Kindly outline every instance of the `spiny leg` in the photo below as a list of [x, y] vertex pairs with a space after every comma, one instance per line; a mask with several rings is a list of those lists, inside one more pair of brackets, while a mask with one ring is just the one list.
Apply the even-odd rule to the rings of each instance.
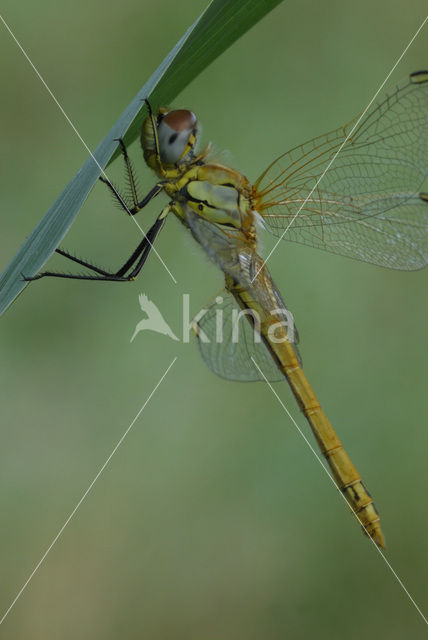
[[[54, 251], [64, 257], [68, 259], [93, 271], [102, 275], [111, 275], [110, 273], [93, 264], [83, 260], [69, 253], [62, 249], [58, 248]], [[36, 275], [33, 279], [37, 279]]]
[[57, 249], [56, 252], [68, 259], [91, 270], [100, 275], [96, 276], [77, 274], [68, 274], [57, 272], [45, 271], [31, 277], [22, 276], [24, 280], [29, 282], [40, 279], [44, 277], [50, 277], [70, 279], [87, 280], [116, 281], [127, 281], [127, 279], [117, 274], [122, 271], [125, 266], [133, 264], [140, 255], [147, 243], [148, 234], [140, 243], [125, 264], [120, 268], [118, 272], [109, 272], [102, 269], [93, 264], [78, 258], [61, 249]]
[[146, 196], [139, 202], [133, 207], [129, 208], [126, 204], [124, 199], [110, 181], [106, 180], [104, 177], [100, 176], [99, 180], [105, 184], [106, 184], [119, 204], [128, 215], [134, 215], [143, 208], [155, 197], [161, 192], [163, 188], [162, 184], [156, 184]]
[[[90, 275], [66, 274], [58, 272], [52, 272], [48, 271], [40, 273], [32, 277], [22, 277], [26, 281], [31, 281], [40, 279], [44, 277], [54, 277], [67, 279], [88, 280], [105, 281], [128, 282], [134, 279], [138, 275], [145, 263], [156, 238], [163, 226], [166, 218], [170, 210], [169, 204], [161, 213], [137, 247], [131, 255], [118, 271], [114, 272], [108, 272], [88, 262], [78, 258], [61, 249], [57, 249], [56, 252], [70, 260], [87, 268], [100, 275], [94, 276]], [[125, 274], [138, 259], [138, 262], [132, 271], [125, 277]]]
[[[137, 193], [136, 182], [132, 165], [127, 150], [126, 146], [122, 138], [117, 138], [121, 149], [128, 175], [128, 180], [131, 190], [133, 202], [133, 207], [128, 207], [125, 200], [111, 182], [100, 176], [100, 181], [107, 185], [122, 208], [130, 215], [134, 215], [148, 204], [152, 198], [159, 194], [163, 187], [162, 183], [158, 183], [139, 203]], [[149, 100], [145, 97], [144, 101], [149, 113], [150, 120], [152, 125], [153, 133], [155, 144], [155, 155], [157, 163], [163, 173], [163, 170], [160, 152], [156, 120]]]
[[126, 200], [112, 183], [108, 180], [101, 176], [99, 177], [100, 181], [107, 185], [115, 198], [123, 209], [130, 215], [135, 215], [140, 210], [146, 206], [150, 200], [160, 193], [162, 189], [161, 185], [156, 185], [140, 202], [139, 200], [137, 190], [137, 185], [131, 160], [128, 154], [126, 146], [122, 138], [116, 138], [115, 140], [119, 143], [127, 174], [127, 179], [131, 192], [133, 206], [128, 206]]
[[107, 186], [111, 192], [113, 196], [123, 210], [128, 214], [134, 215], [138, 211], [132, 212], [132, 208], [128, 207], [125, 197], [121, 194], [118, 188], [111, 182], [102, 176], [98, 179]]
[[150, 119], [152, 126], [155, 145], [155, 158], [160, 170], [164, 175], [164, 171], [160, 155], [160, 151], [158, 135], [156, 119], [153, 112], [150, 102], [146, 97], [144, 101], [148, 109]]
[[135, 206], [132, 208], [138, 210], [138, 205], [139, 199], [137, 193], [137, 188], [136, 181], [132, 164], [128, 154], [126, 146], [122, 138], [117, 138], [116, 141], [118, 141], [120, 146], [125, 165], [129, 187], [130, 187], [133, 204]]
[[163, 227], [167, 216], [170, 211], [170, 204], [161, 212], [156, 221], [149, 231], [150, 235], [149, 241], [145, 247], [144, 247], [138, 262], [134, 268], [126, 278], [130, 280], [134, 280], [137, 277], [145, 263], [150, 252], [153, 247], [153, 244], [157, 236]]

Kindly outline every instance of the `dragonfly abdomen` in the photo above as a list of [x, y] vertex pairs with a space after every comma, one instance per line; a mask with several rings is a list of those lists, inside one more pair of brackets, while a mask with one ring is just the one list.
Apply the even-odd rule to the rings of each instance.
[[328, 463], [337, 486], [344, 496], [362, 526], [364, 532], [381, 548], [386, 547], [381, 529], [379, 515], [374, 505], [372, 498], [362, 483], [360, 476], [343, 447], [331, 424], [323, 411], [317, 398], [303, 371], [292, 340], [293, 334], [289, 328], [278, 322], [278, 316], [272, 311], [277, 307], [281, 297], [275, 286], [267, 269], [256, 252], [252, 252], [252, 267], [250, 271], [258, 274], [245, 285], [230, 282], [227, 278], [228, 289], [235, 297], [241, 307], [252, 309], [257, 312], [260, 319], [260, 332], [267, 348], [286, 379], [298, 403], [308, 422], [322, 452]]
[[321, 450], [328, 463], [335, 481], [338, 487], [344, 495], [353, 512], [357, 517], [365, 533], [381, 548], [385, 548], [385, 541], [381, 530], [380, 519], [372, 498], [362, 482], [359, 474], [350, 459], [327, 417], [323, 411], [294, 353], [292, 345], [287, 341], [278, 345], [269, 345], [268, 348], [275, 351], [276, 358], [281, 362], [281, 368], [296, 398], [301, 409], [308, 421]]

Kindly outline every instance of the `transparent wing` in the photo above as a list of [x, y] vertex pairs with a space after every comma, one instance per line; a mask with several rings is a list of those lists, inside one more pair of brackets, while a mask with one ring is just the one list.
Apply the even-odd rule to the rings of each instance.
[[428, 175], [428, 72], [418, 72], [396, 87], [382, 101], [373, 104], [361, 120], [328, 169], [329, 164], [356, 124], [357, 118], [344, 127], [314, 139], [282, 155], [273, 162], [255, 183], [255, 196], [257, 207], [268, 228], [274, 235], [350, 257], [392, 268], [407, 270], [422, 268], [428, 263], [428, 199], [426, 194], [420, 194], [421, 185]]
[[248, 293], [246, 311], [242, 310], [231, 294], [226, 290], [209, 307], [195, 324], [195, 330], [202, 356], [208, 366], [218, 375], [228, 379], [246, 381], [264, 380], [252, 361], [252, 356], [270, 382], [285, 379], [258, 332], [254, 330], [252, 311], [260, 316], [273, 318], [272, 322], [286, 323], [287, 337], [293, 345], [297, 358], [301, 361], [297, 346], [299, 338], [292, 314], [288, 310], [280, 294], [263, 263], [251, 244], [247, 242], [242, 232], [236, 229], [222, 228], [199, 217], [188, 207], [186, 213], [186, 221], [194, 236], [206, 251], [209, 256], [234, 283], [240, 283]]
[[264, 380], [250, 358], [253, 357], [267, 378], [270, 382], [284, 380], [284, 376], [278, 368], [264, 343], [255, 341], [255, 332], [247, 317], [238, 316], [240, 309], [232, 296], [225, 289], [213, 304], [209, 306], [205, 314], [195, 325], [195, 330], [201, 355], [209, 368], [218, 375], [227, 379], [242, 381], [260, 381]]
[[188, 207], [186, 209], [186, 222], [195, 238], [204, 249], [211, 260], [216, 264], [227, 274], [235, 280], [240, 282], [245, 286], [249, 285], [248, 275], [242, 268], [240, 257], [242, 251], [248, 250], [251, 254], [252, 248], [248, 243], [240, 230], [217, 225], [207, 221], [199, 216]]

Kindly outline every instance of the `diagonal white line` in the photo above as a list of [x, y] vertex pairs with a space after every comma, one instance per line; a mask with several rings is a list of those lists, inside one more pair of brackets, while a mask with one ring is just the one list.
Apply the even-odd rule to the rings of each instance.
[[[300, 434], [325, 472], [344, 501], [361, 526], [366, 529], [356, 513], [353, 510], [340, 490], [331, 474], [325, 466], [322, 460], [309, 441], [271, 384], [266, 377], [252, 355], [251, 360], [278, 401]], [[424, 614], [411, 595], [391, 565], [382, 551], [377, 545], [375, 541], [369, 535], [368, 537], [394, 576], [400, 586], [426, 624], [428, 625], [428, 621]]]
[[135, 423], [147, 405], [162, 382], [178, 358], [175, 357], [161, 377], [144, 403], [111, 452], [87, 488], [46, 550], [8, 608], [5, 612], [0, 620], [1, 625], [16, 603], [38, 570], [51, 550], [58, 540], [73, 517], [91, 490], [96, 482], [107, 466]]
[[40, 73], [12, 31], [2, 16], [0, 14], [0, 19], [22, 53], [28, 62], [63, 115], [77, 136], [100, 170], [102, 174], [110, 183], [114, 192], [125, 209], [142, 234], [147, 240], [151, 248], [175, 284], [177, 284], [177, 280], [174, 277], [156, 249], [148, 238], [146, 234], [133, 215], [132, 217], [126, 204], [109, 179], [104, 170], [99, 163], [73, 123], [53, 93]]
[[289, 223], [281, 235], [277, 240], [274, 246], [252, 279], [251, 283], [253, 283], [270, 258], [285, 235], [292, 225], [302, 209], [313, 193], [317, 188], [322, 179], [330, 168], [341, 151], [373, 103], [380, 92], [383, 88], [398, 65], [424, 26], [428, 19], [427, 15], [401, 54], [368, 104], [337, 151], [334, 155], [310, 192], [290, 221]]

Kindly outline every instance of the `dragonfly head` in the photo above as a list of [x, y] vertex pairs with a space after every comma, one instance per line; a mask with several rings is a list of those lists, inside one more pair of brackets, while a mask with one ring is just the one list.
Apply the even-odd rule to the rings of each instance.
[[188, 164], [194, 157], [194, 150], [197, 139], [197, 120], [195, 114], [188, 110], [169, 110], [165, 108], [159, 108], [155, 117], [156, 132], [159, 145], [161, 168], [156, 157], [156, 143], [152, 120], [150, 116], [144, 121], [141, 139], [145, 160], [157, 173], [162, 168], [166, 169]]

